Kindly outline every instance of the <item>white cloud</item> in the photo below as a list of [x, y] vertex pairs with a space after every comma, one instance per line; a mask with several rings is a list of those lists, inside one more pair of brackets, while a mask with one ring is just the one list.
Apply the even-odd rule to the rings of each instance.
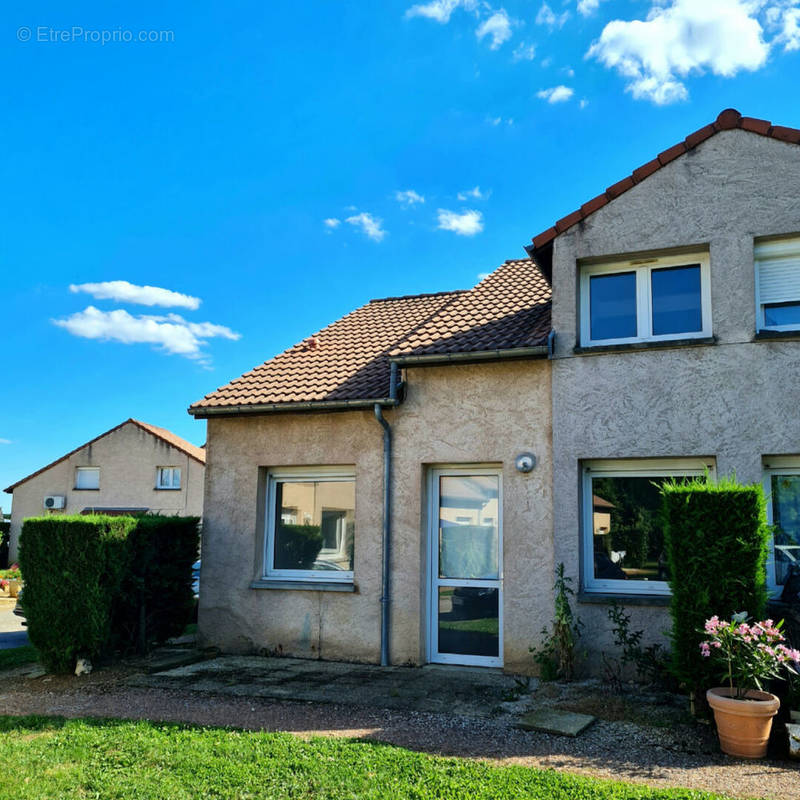
[[522, 42], [516, 47], [512, 53], [512, 58], [515, 62], [522, 61], [532, 61], [535, 57], [536, 48], [534, 44], [529, 44]]
[[475, 187], [471, 189], [458, 192], [457, 197], [459, 201], [464, 201], [470, 198], [478, 199], [482, 199], [485, 195], [481, 191], [479, 186], [475, 186]]
[[487, 278], [492, 273], [486, 272], [480, 272], [482, 273], [478, 273], [477, 277], [479, 282], [480, 282]]
[[323, 222], [326, 228], [330, 230], [334, 230], [340, 226], [341, 222], [338, 218], [326, 218]]
[[477, 6], [477, 0], [431, 0], [431, 2], [415, 5], [406, 10], [405, 16], [408, 18], [415, 17], [422, 17], [434, 20], [442, 24], [448, 23], [453, 12], [459, 7], [463, 7], [467, 10], [474, 10]]
[[588, 104], [588, 100], [584, 98], [580, 100], [579, 105], [580, 109], [582, 109], [586, 108]]
[[577, 7], [578, 12], [583, 16], [588, 16], [594, 13], [598, 8], [602, 0], [578, 0]]
[[494, 127], [499, 126], [504, 123], [511, 127], [514, 123], [514, 118], [507, 118], [505, 119], [501, 116], [492, 118], [491, 117], [487, 118], [487, 122]]
[[756, 16], [763, 3], [759, 0], [673, 0], [669, 5], [653, 5], [645, 20], [613, 20], [605, 26], [599, 38], [589, 49], [586, 57], [595, 58], [609, 68], [615, 69], [628, 80], [627, 90], [637, 99], [647, 99], [657, 104], [666, 104], [686, 99], [689, 93], [681, 79], [695, 73], [700, 74], [707, 70], [719, 76], [731, 77], [741, 70], [756, 70], [765, 63], [770, 47], [764, 40], [762, 27]]
[[78, 337], [104, 341], [115, 341], [127, 344], [145, 343], [155, 345], [165, 352], [180, 355], [207, 364], [207, 359], [201, 349], [210, 338], [219, 337], [237, 341], [241, 336], [227, 327], [208, 322], [192, 323], [176, 313], [163, 316], [143, 315], [134, 316], [124, 310], [102, 311], [90, 305], [82, 311], [77, 312], [64, 319], [52, 320], [53, 324], [63, 328], [73, 335]]
[[544, 25], [551, 29], [556, 28], [561, 28], [567, 22], [571, 15], [568, 9], [560, 14], [556, 14], [548, 4], [547, 2], [544, 2], [538, 12], [535, 21], [537, 25]]
[[460, 213], [444, 209], [438, 209], [438, 229], [451, 231], [459, 235], [468, 236], [473, 236], [480, 233], [483, 229], [482, 213], [476, 210], [465, 210]]
[[349, 217], [345, 221], [349, 224], [361, 230], [366, 236], [374, 241], [379, 242], [385, 237], [386, 231], [381, 227], [383, 222], [380, 218], [374, 217], [365, 211]]
[[537, 97], [546, 100], [548, 103], [553, 104], [567, 101], [573, 96], [574, 92], [572, 88], [562, 85], [550, 88], [544, 89], [537, 92]]
[[2, 438], [0, 438], [0, 445], [7, 445], [12, 444], [12, 441], [8, 439]]
[[420, 195], [416, 191], [409, 189], [410, 190], [396, 191], [395, 194], [395, 199], [400, 203], [408, 207], [418, 204], [424, 204], [425, 200], [424, 196]]
[[96, 283], [72, 284], [69, 288], [72, 293], [84, 292], [90, 294], [97, 299], [108, 299], [148, 306], [179, 307], [195, 310], [200, 306], [201, 299], [167, 289], [147, 285], [141, 286], [132, 284], [127, 281], [118, 280]]
[[776, 10], [776, 22], [780, 29], [779, 33], [775, 40], [777, 43], [782, 43], [785, 51], [791, 51], [800, 50], [800, 9], [794, 3], [789, 7], [774, 9], [772, 8], [768, 9], [767, 14]]
[[512, 35], [512, 24], [508, 15], [504, 9], [495, 12], [481, 23], [476, 30], [476, 35], [479, 41], [483, 40], [487, 36], [491, 37], [490, 49], [495, 50], [500, 48]]

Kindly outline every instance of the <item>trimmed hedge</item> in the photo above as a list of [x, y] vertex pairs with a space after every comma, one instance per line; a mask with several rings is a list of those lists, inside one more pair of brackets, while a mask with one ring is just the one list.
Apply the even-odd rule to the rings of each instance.
[[672, 631], [672, 673], [693, 692], [710, 686], [715, 679], [709, 669], [708, 660], [701, 657], [699, 647], [704, 621], [714, 615], [727, 619], [734, 613], [745, 611], [759, 619], [764, 614], [767, 597], [765, 568], [769, 537], [764, 493], [760, 485], [742, 486], [733, 479], [723, 479], [716, 483], [699, 479], [667, 482], [661, 490], [665, 545], [670, 571]]
[[6, 569], [9, 565], [8, 561], [9, 555], [10, 533], [10, 521], [0, 520], [0, 569]]
[[38, 650], [43, 664], [53, 672], [71, 671], [77, 657], [102, 658], [116, 651], [144, 650], [151, 644], [181, 632], [190, 618], [193, 601], [191, 568], [198, 550], [198, 518], [94, 515], [90, 516], [51, 516], [25, 520], [20, 539], [20, 565], [25, 580], [24, 606], [30, 640]]

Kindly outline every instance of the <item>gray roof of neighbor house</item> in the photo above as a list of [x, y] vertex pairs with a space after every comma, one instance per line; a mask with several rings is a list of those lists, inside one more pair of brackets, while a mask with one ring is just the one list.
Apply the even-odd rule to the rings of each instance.
[[22, 479], [16, 482], [3, 491], [12, 494], [14, 489], [27, 481], [68, 458], [74, 454], [128, 424], [132, 424], [177, 449], [200, 463], [205, 464], [205, 447], [197, 447], [168, 430], [134, 419], [130, 418], [76, 448]]
[[339, 406], [389, 398], [390, 362], [460, 354], [518, 351], [522, 355], [528, 349], [545, 345], [550, 328], [550, 286], [534, 262], [528, 258], [507, 261], [470, 290], [374, 300], [210, 394], [190, 407], [189, 412], [199, 417], [250, 410], [279, 410], [305, 404], [312, 410], [334, 404]]

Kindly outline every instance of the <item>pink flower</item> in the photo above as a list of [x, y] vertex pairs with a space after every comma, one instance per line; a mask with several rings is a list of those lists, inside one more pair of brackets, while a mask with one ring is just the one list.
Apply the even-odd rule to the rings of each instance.
[[709, 657], [710, 653], [710, 648], [708, 642], [701, 642], [700, 647], [701, 655], [704, 657]]

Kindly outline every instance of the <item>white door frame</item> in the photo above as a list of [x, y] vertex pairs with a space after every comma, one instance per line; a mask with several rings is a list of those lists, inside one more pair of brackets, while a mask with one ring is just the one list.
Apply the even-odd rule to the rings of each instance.
[[[427, 589], [427, 656], [429, 662], [434, 663], [495, 667], [503, 667], [503, 495], [502, 472], [500, 468], [476, 466], [472, 467], [460, 465], [451, 467], [437, 467], [429, 470], [428, 481], [428, 503], [427, 526], [428, 546]], [[439, 579], [439, 510], [440, 506], [439, 479], [443, 476], [497, 476], [498, 483], [498, 579]], [[438, 652], [438, 590], [440, 586], [497, 588], [498, 592], [498, 657], [442, 653]]]

